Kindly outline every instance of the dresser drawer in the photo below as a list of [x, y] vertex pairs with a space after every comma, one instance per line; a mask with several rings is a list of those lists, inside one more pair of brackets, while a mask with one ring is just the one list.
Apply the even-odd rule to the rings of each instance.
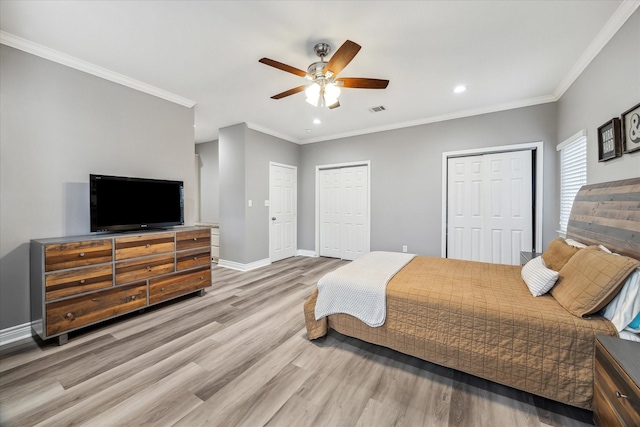
[[64, 269], [73, 268], [109, 262], [112, 262], [112, 242], [109, 238], [102, 240], [92, 240], [64, 243], [46, 245], [44, 250], [45, 266], [45, 272], [54, 271]]
[[160, 233], [149, 235], [139, 235], [128, 237], [115, 238], [115, 254], [116, 260], [121, 260], [157, 254], [173, 252], [175, 249], [174, 233]]
[[159, 278], [149, 280], [149, 303], [153, 304], [205, 288], [211, 285], [211, 268], [209, 266], [196, 270], [192, 270], [171, 275]]
[[211, 234], [210, 229], [207, 228], [203, 229], [190, 231], [176, 232], [177, 250], [182, 250], [194, 248], [198, 247], [211, 246]]
[[93, 267], [89, 267], [46, 274], [45, 281], [46, 301], [49, 301], [86, 292], [107, 288], [113, 286], [113, 277], [112, 264], [108, 264]]
[[145, 283], [136, 283], [129, 285], [96, 292], [91, 294], [49, 304], [46, 308], [46, 329], [49, 336], [61, 333], [111, 317], [145, 307], [147, 303], [147, 288]]
[[118, 262], [117, 261], [115, 269], [116, 279], [116, 284], [121, 284], [140, 280], [159, 275], [170, 273], [175, 271], [175, 266], [174, 253], [160, 255]]
[[177, 271], [183, 270], [200, 266], [204, 266], [208, 265], [211, 261], [211, 256], [210, 247], [208, 246], [206, 247], [193, 249], [185, 251], [179, 252], [176, 255], [177, 267]]
[[594, 395], [593, 399], [594, 413], [593, 418], [597, 426], [603, 426], [612, 427], [617, 426], [624, 427], [624, 423], [611, 403], [605, 396], [603, 391], [598, 382], [594, 382]]
[[[640, 391], [638, 388], [612, 357], [607, 350], [602, 347], [598, 341], [596, 348], [595, 381], [594, 399], [595, 415], [604, 420], [614, 419], [619, 418], [624, 423], [621, 425], [640, 426]], [[601, 394], [597, 397], [600, 401], [596, 402], [595, 394]], [[608, 411], [614, 412], [608, 415]], [[602, 406], [596, 405], [597, 402]]]

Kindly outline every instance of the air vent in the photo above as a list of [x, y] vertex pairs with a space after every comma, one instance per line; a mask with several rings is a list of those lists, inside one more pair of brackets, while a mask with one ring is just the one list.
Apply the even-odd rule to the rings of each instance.
[[387, 109], [383, 106], [377, 106], [369, 109], [370, 112], [375, 113], [384, 111]]

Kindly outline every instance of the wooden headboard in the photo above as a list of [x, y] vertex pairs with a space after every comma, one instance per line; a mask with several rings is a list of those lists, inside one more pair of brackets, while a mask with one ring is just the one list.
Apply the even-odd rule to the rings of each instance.
[[625, 180], [602, 183], [582, 186], [577, 194], [570, 214], [567, 231], [567, 237], [579, 241], [588, 245], [601, 244], [614, 252], [640, 259], [640, 178], [634, 178]]

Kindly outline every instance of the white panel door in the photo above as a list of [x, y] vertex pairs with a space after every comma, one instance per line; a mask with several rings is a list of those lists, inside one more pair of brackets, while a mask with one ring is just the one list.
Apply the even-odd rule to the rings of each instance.
[[270, 258], [272, 262], [295, 256], [297, 248], [297, 202], [296, 198], [297, 186], [297, 168], [289, 166], [270, 164]]
[[368, 166], [355, 166], [333, 169], [321, 170], [319, 174], [320, 184], [319, 210], [320, 214], [320, 256], [340, 258], [347, 260], [354, 260], [369, 252], [370, 244], [369, 207]]
[[482, 156], [472, 156], [448, 159], [448, 179], [449, 183], [448, 198], [448, 229], [447, 238], [448, 258], [481, 261], [484, 244], [483, 228], [484, 208], [482, 195], [483, 176], [484, 166]]
[[341, 258], [348, 260], [355, 260], [369, 251], [369, 240], [368, 232], [369, 228], [368, 219], [368, 166], [358, 166], [341, 169], [342, 175], [344, 207], [342, 220], [343, 230], [341, 234], [342, 242], [342, 254]]
[[532, 175], [531, 150], [525, 150], [448, 159], [447, 173], [448, 177], [447, 216], [447, 256], [451, 258], [516, 265], [520, 263], [520, 250], [531, 250], [533, 238], [533, 224]]
[[484, 194], [488, 212], [485, 216], [484, 223], [485, 230], [490, 230], [491, 238], [485, 239], [484, 262], [520, 265], [520, 251], [526, 250], [530, 251], [533, 246], [533, 228], [532, 171], [531, 150], [492, 154], [483, 156], [485, 167]]
[[342, 177], [341, 169], [320, 170], [320, 196], [319, 200], [320, 206], [320, 256], [338, 258], [342, 257], [341, 237], [342, 217], [343, 201], [342, 192], [343, 194], [341, 175]]

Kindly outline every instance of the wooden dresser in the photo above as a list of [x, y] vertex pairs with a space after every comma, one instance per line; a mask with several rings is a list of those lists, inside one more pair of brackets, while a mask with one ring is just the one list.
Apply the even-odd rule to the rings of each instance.
[[607, 336], [598, 336], [596, 342], [595, 380], [594, 385], [594, 420], [597, 426], [640, 426], [640, 343]]
[[59, 345], [67, 342], [68, 332], [108, 319], [193, 292], [200, 292], [211, 284], [211, 234], [208, 228], [183, 227], [164, 231], [90, 235], [55, 239], [31, 240], [31, 312], [32, 328], [43, 340], [57, 337]]

